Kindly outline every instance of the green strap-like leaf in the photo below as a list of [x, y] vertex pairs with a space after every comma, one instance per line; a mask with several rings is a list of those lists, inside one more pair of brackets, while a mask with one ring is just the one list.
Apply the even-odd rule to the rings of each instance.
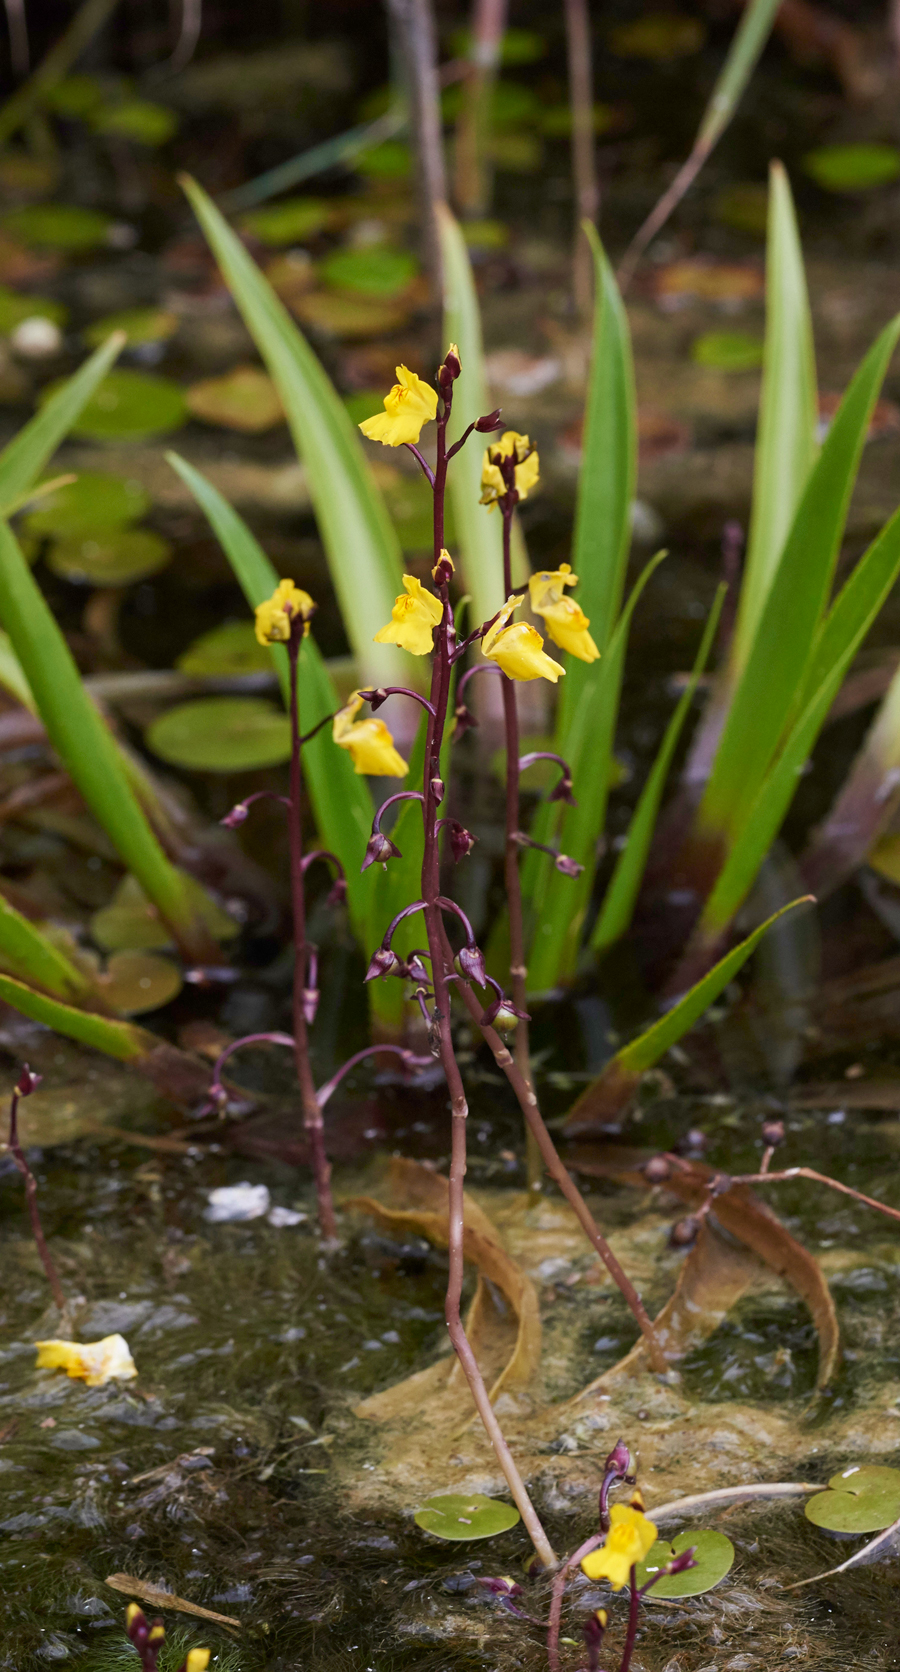
[[113, 334], [47, 402], [16, 435], [0, 455], [0, 516], [9, 515], [34, 483], [78, 417], [84, 406], [106, 375], [126, 341], [125, 333], [118, 332]]
[[394, 599], [401, 591], [402, 560], [399, 542], [367, 463], [360, 438], [326, 372], [271, 287], [218, 210], [194, 180], [183, 179], [184, 188], [212, 248], [237, 305], [279, 391], [296, 446], [308, 474], [310, 492], [345, 627], [363, 676], [376, 685], [415, 682], [416, 671], [409, 657], [394, 646], [373, 645], [374, 634], [389, 620]]
[[91, 984], [86, 974], [76, 966], [52, 940], [0, 895], [0, 958], [17, 975], [61, 999], [78, 999], [89, 992]]
[[768, 38], [781, 0], [751, 0], [746, 6], [704, 114], [694, 148], [709, 153], [730, 121], [745, 90]]
[[0, 999], [24, 1015], [63, 1035], [122, 1061], [135, 1061], [149, 1054], [160, 1042], [154, 1035], [134, 1024], [104, 1017], [74, 1007], [35, 991], [24, 983], [4, 974], [0, 974]]

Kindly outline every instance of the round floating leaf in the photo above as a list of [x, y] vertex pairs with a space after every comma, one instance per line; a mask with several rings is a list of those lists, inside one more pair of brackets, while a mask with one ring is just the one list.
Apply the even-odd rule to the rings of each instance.
[[757, 369], [762, 363], [763, 353], [762, 343], [742, 332], [723, 332], [708, 332], [695, 339], [691, 347], [691, 358], [700, 366], [735, 372]]
[[816, 1526], [836, 1532], [861, 1534], [880, 1531], [900, 1519], [900, 1470], [884, 1466], [852, 1465], [830, 1477], [827, 1490], [810, 1498], [805, 1505], [805, 1514]]
[[124, 586], [157, 572], [171, 560], [173, 549], [170, 543], [151, 530], [126, 528], [110, 528], [95, 536], [66, 538], [54, 542], [46, 559], [53, 572], [73, 582], [108, 587]]
[[87, 74], [73, 74], [47, 88], [43, 95], [44, 103], [58, 115], [78, 119], [87, 118], [102, 106], [106, 97], [106, 91], [102, 82], [95, 77]]
[[321, 232], [333, 218], [333, 210], [328, 202], [317, 198], [295, 198], [248, 213], [241, 218], [240, 227], [243, 232], [269, 246], [278, 247], [300, 242]]
[[91, 935], [95, 942], [105, 950], [110, 952], [160, 950], [172, 945], [172, 936], [156, 910], [138, 888], [135, 897], [123, 893], [124, 885], [135, 881], [127, 877], [112, 903], [96, 912], [90, 922]]
[[[187, 408], [183, 392], [179, 386], [170, 380], [131, 370], [112, 370], [86, 403], [71, 433], [96, 440], [135, 441], [180, 428], [187, 421]], [[41, 405], [66, 381], [59, 379], [42, 391]]]
[[245, 697], [215, 697], [188, 702], [172, 708], [152, 723], [145, 734], [148, 746], [157, 755], [170, 764], [193, 770], [230, 773], [281, 764], [290, 757], [290, 718], [264, 699]]
[[179, 658], [176, 665], [181, 672], [192, 677], [230, 677], [271, 672], [272, 660], [270, 650], [257, 641], [253, 624], [249, 620], [224, 623], [198, 637]]
[[147, 307], [124, 310], [105, 316], [88, 327], [83, 333], [84, 339], [90, 347], [99, 347], [114, 331], [125, 331], [129, 348], [168, 340], [178, 329], [180, 321], [176, 314], [160, 308]]
[[376, 246], [372, 248], [337, 250], [322, 263], [321, 272], [327, 282], [340, 288], [357, 292], [363, 295], [389, 299], [403, 292], [418, 272], [418, 263], [413, 255], [405, 251]]
[[324, 333], [345, 339], [367, 338], [390, 333], [406, 323], [413, 309], [408, 298], [394, 299], [319, 291], [287, 298], [289, 307], [303, 324]]
[[409, 145], [400, 140], [387, 140], [361, 154], [353, 164], [357, 172], [372, 179], [396, 180], [408, 178], [412, 170], [412, 154]]
[[736, 230], [762, 237], [766, 236], [768, 219], [768, 189], [764, 184], [748, 182], [735, 184], [722, 190], [716, 198], [714, 212], [718, 220]]
[[415, 1523], [423, 1530], [447, 1541], [475, 1540], [494, 1537], [516, 1525], [520, 1519], [519, 1511], [512, 1506], [480, 1494], [451, 1494], [431, 1498], [414, 1516]]
[[[498, 80], [493, 85], [490, 101], [490, 121], [493, 129], [541, 120], [541, 101], [533, 89], [522, 84], [507, 80]], [[442, 112], [446, 120], [455, 120], [463, 109], [466, 97], [462, 84], [458, 82], [445, 91], [441, 100]]]
[[61, 486], [42, 496], [36, 507], [22, 521], [27, 533], [34, 536], [83, 537], [129, 524], [144, 516], [150, 506], [150, 497], [138, 482], [101, 473], [83, 472], [72, 482]]
[[98, 983], [110, 1006], [120, 1015], [131, 1016], [160, 1008], [178, 995], [182, 986], [182, 976], [177, 966], [169, 959], [150, 952], [122, 951], [112, 956], [103, 975], [98, 978]]
[[185, 397], [190, 414], [206, 422], [246, 433], [261, 433], [284, 421], [284, 410], [276, 386], [267, 374], [255, 366], [245, 365], [236, 367], [226, 375], [201, 381], [188, 388]]
[[0, 284], [0, 335], [10, 335], [25, 319], [38, 318], [47, 319], [60, 326], [64, 325], [67, 317], [67, 308], [54, 300], [23, 294]]
[[[572, 112], [569, 104], [545, 107], [541, 113], [540, 126], [545, 136], [549, 138], [569, 138], [572, 132]], [[611, 105], [595, 103], [593, 107], [593, 131], [595, 135], [602, 135], [616, 124], [618, 117], [617, 111]]]
[[875, 143], [822, 146], [807, 154], [803, 160], [804, 170], [824, 189], [835, 192], [867, 190], [892, 182], [900, 175], [900, 150], [891, 145]]
[[178, 115], [170, 108], [153, 102], [135, 99], [99, 111], [92, 119], [96, 131], [116, 135], [150, 147], [157, 147], [167, 142], [176, 131], [179, 123]]
[[664, 1539], [658, 1539], [637, 1569], [637, 1583], [640, 1588], [674, 1557], [693, 1547], [697, 1566], [689, 1570], [659, 1580], [647, 1594], [647, 1600], [693, 1596], [709, 1591], [728, 1573], [733, 1564], [735, 1553], [731, 1541], [719, 1531], [704, 1529], [696, 1531], [684, 1531], [678, 1534], [670, 1544]]
[[705, 26], [701, 19], [673, 13], [658, 13], [615, 27], [610, 33], [610, 45], [614, 54], [620, 57], [665, 62], [696, 53], [703, 47], [706, 36]]
[[99, 212], [71, 205], [49, 203], [28, 205], [6, 211], [0, 218], [0, 226], [27, 245], [42, 248], [70, 251], [87, 250], [105, 243], [111, 222], [109, 217]]
[[[545, 36], [534, 31], [514, 27], [506, 29], [503, 33], [500, 52], [500, 61], [504, 66], [529, 64], [537, 61], [545, 55], [547, 50], [547, 41]], [[449, 44], [453, 57], [473, 58], [473, 34], [468, 28], [458, 28], [451, 34]]]

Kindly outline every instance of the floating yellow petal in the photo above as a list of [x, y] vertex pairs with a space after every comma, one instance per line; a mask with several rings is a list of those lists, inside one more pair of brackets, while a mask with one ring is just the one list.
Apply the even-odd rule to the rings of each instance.
[[517, 461], [515, 469], [515, 486], [520, 500], [524, 500], [539, 481], [539, 456], [536, 450], [532, 450], [529, 438], [509, 430], [503, 434], [498, 442], [491, 444], [486, 450], [483, 458], [481, 503], [491, 507], [507, 493], [507, 487], [499, 462], [515, 454]]
[[290, 580], [281, 580], [271, 599], [265, 601], [256, 608], [255, 630], [257, 641], [263, 644], [278, 642], [287, 642], [290, 637], [291, 621], [301, 615], [304, 621], [304, 636], [308, 635], [310, 619], [315, 610], [314, 602], [309, 595]]
[[437, 392], [403, 365], [396, 367], [397, 382], [384, 399], [384, 412], [360, 423], [359, 428], [366, 437], [391, 447], [418, 442], [423, 425], [435, 418], [437, 407]]
[[566, 670], [543, 651], [543, 640], [532, 625], [524, 623], [507, 624], [511, 615], [521, 600], [512, 595], [506, 602], [494, 623], [482, 639], [482, 649], [486, 657], [496, 662], [509, 679], [524, 682], [543, 677], [556, 683]]
[[602, 1547], [584, 1557], [580, 1564], [588, 1579], [608, 1578], [613, 1590], [619, 1591], [628, 1581], [630, 1569], [642, 1561], [657, 1539], [657, 1527], [640, 1511], [627, 1505], [617, 1504], [610, 1509], [610, 1529]]
[[410, 768], [394, 746], [392, 734], [383, 722], [373, 716], [355, 723], [355, 717], [362, 706], [363, 698], [355, 692], [346, 705], [334, 717], [332, 732], [334, 743], [349, 751], [357, 775], [404, 777]]
[[430, 654], [433, 648], [432, 630], [441, 620], [443, 611], [440, 600], [424, 588], [418, 578], [404, 574], [403, 583], [407, 595], [397, 596], [392, 610], [391, 621], [375, 635], [374, 643], [394, 643], [416, 655]]
[[101, 1386], [111, 1380], [128, 1380], [137, 1376], [137, 1370], [126, 1342], [120, 1334], [114, 1334], [96, 1342], [83, 1344], [59, 1340], [38, 1341], [36, 1345], [38, 1349], [37, 1368], [64, 1369], [70, 1377], [83, 1380], [90, 1386]]

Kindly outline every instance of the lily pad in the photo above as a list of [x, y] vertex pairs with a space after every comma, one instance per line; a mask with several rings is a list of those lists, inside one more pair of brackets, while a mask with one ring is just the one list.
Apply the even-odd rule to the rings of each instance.
[[124, 310], [105, 316], [91, 324], [83, 333], [84, 339], [90, 347], [99, 347], [114, 331], [125, 331], [129, 348], [168, 340], [178, 329], [180, 322], [178, 315], [162, 308], [147, 307]]
[[[131, 370], [113, 370], [86, 403], [71, 433], [80, 436], [103, 441], [136, 441], [180, 428], [187, 421], [188, 411], [183, 392], [179, 386], [170, 380]], [[41, 405], [61, 387], [65, 380], [58, 380], [42, 390]]]
[[23, 526], [29, 535], [77, 538], [124, 526], [141, 518], [150, 508], [150, 497], [138, 482], [98, 472], [82, 472], [75, 481], [63, 485], [42, 496], [37, 506], [24, 517]]
[[0, 284], [0, 335], [10, 335], [25, 319], [38, 318], [47, 319], [60, 326], [64, 325], [68, 311], [62, 304], [50, 299], [24, 294]]
[[[516, 125], [541, 120], [541, 101], [533, 89], [517, 82], [502, 79], [495, 82], [491, 91], [490, 108], [490, 123], [492, 128]], [[458, 82], [445, 91], [441, 100], [443, 116], [447, 120], [455, 120], [463, 109], [465, 102], [465, 92], [462, 84]]]
[[0, 225], [13, 236], [29, 246], [72, 252], [83, 251], [105, 244], [111, 223], [110, 218], [100, 212], [72, 205], [48, 203], [26, 205], [6, 211], [0, 218]]
[[135, 99], [100, 110], [91, 120], [96, 132], [112, 134], [149, 147], [157, 147], [167, 142], [177, 130], [180, 121], [176, 112], [168, 107], [149, 101]]
[[321, 291], [315, 291], [287, 299], [289, 308], [305, 326], [342, 339], [359, 339], [389, 334], [405, 324], [414, 308], [406, 296], [395, 299]]
[[412, 151], [406, 142], [394, 139], [385, 141], [361, 154], [354, 162], [354, 167], [357, 172], [372, 179], [396, 180], [408, 178], [412, 171]]
[[261, 433], [284, 421], [284, 410], [276, 386], [270, 377], [259, 368], [251, 365], [239, 365], [222, 377], [206, 379], [189, 387], [185, 396], [188, 408], [193, 416], [206, 422], [245, 433]]
[[177, 660], [177, 667], [182, 673], [194, 677], [230, 677], [271, 672], [272, 660], [269, 649], [257, 641], [253, 624], [249, 621], [225, 622], [198, 637]]
[[642, 1586], [674, 1557], [693, 1547], [697, 1565], [687, 1571], [660, 1579], [647, 1594], [647, 1601], [699, 1595], [711, 1590], [732, 1568], [735, 1552], [731, 1541], [722, 1533], [707, 1528], [696, 1531], [687, 1530], [678, 1534], [671, 1543], [664, 1539], [658, 1539], [636, 1571], [637, 1585]]
[[148, 728], [144, 736], [149, 748], [167, 763], [187, 769], [221, 773], [245, 771], [283, 763], [291, 756], [290, 719], [265, 699], [246, 697], [212, 697], [177, 705], [158, 718]]
[[806, 1517], [816, 1525], [830, 1531], [848, 1533], [864, 1533], [881, 1531], [900, 1519], [900, 1470], [884, 1466], [864, 1465], [850, 1465], [829, 1479], [828, 1490], [809, 1498], [805, 1506]]
[[706, 39], [706, 29], [702, 19], [674, 13], [652, 14], [614, 28], [610, 34], [610, 47], [615, 56], [661, 62], [668, 62], [700, 51]]
[[169, 959], [152, 952], [123, 951], [115, 954], [110, 958], [106, 971], [98, 978], [98, 985], [112, 1008], [121, 1016], [133, 1016], [157, 1009], [168, 1003], [182, 990], [182, 975], [176, 964]]
[[418, 263], [412, 253], [380, 246], [366, 249], [337, 250], [323, 262], [321, 268], [322, 275], [329, 284], [367, 296], [389, 299], [402, 293], [419, 271]]
[[876, 143], [861, 143], [822, 146], [807, 154], [803, 160], [803, 169], [824, 189], [835, 192], [869, 190], [896, 180], [900, 174], [900, 149], [892, 145]]
[[108, 952], [160, 950], [172, 946], [172, 938], [157, 909], [148, 899], [134, 877], [126, 876], [120, 884], [111, 904], [94, 913], [89, 925], [92, 939]]
[[280, 247], [300, 242], [321, 232], [333, 220], [333, 211], [330, 203], [318, 198], [295, 198], [247, 213], [240, 220], [240, 228], [246, 234], [269, 246]]
[[519, 1511], [512, 1506], [481, 1494], [449, 1494], [430, 1499], [414, 1516], [415, 1523], [423, 1530], [447, 1541], [469, 1541], [493, 1537], [514, 1527], [520, 1520]]
[[[547, 53], [547, 38], [533, 30], [512, 27], [504, 30], [500, 48], [500, 61], [504, 66], [529, 64], [540, 60]], [[469, 28], [460, 28], [453, 31], [449, 43], [453, 57], [468, 58], [473, 57], [473, 35]]]
[[[542, 110], [540, 118], [541, 130], [547, 138], [569, 138], [572, 132], [572, 115], [571, 106], [567, 104], [546, 107]], [[607, 104], [595, 103], [593, 107], [593, 133], [598, 136], [607, 132], [617, 123], [619, 116], [615, 108]]]
[[707, 332], [695, 339], [691, 346], [691, 356], [694, 362], [702, 366], [732, 372], [737, 372], [757, 369], [763, 362], [763, 344], [759, 341], [743, 332]]
[[108, 529], [93, 536], [72, 537], [55, 541], [46, 560], [53, 572], [72, 582], [108, 587], [124, 586], [145, 578], [166, 566], [173, 554], [172, 544], [151, 530], [126, 528]]

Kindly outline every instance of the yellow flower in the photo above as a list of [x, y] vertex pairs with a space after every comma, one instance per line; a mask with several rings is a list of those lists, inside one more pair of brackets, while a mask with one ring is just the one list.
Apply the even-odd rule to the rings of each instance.
[[589, 632], [589, 619], [573, 599], [563, 599], [557, 604], [547, 606], [542, 612], [549, 635], [554, 643], [589, 664], [599, 658], [600, 651]]
[[423, 424], [436, 418], [437, 392], [403, 365], [396, 367], [397, 382], [384, 399], [384, 412], [362, 422], [359, 426], [364, 436], [391, 447], [418, 442]]
[[607, 1577], [614, 1591], [618, 1591], [627, 1583], [631, 1567], [641, 1562], [657, 1539], [657, 1527], [640, 1511], [624, 1504], [615, 1504], [610, 1511], [611, 1525], [603, 1546], [584, 1557], [581, 1563], [582, 1570], [590, 1580]]
[[579, 577], [573, 575], [569, 564], [563, 563], [557, 571], [540, 571], [531, 575], [528, 582], [531, 608], [534, 613], [543, 614], [545, 609], [549, 606], [555, 605], [565, 598], [565, 588], [577, 586]]
[[59, 1340], [40, 1341], [36, 1343], [38, 1349], [37, 1368], [64, 1369], [71, 1378], [84, 1380], [89, 1386], [100, 1386], [111, 1380], [128, 1380], [137, 1376], [137, 1370], [126, 1342], [120, 1334], [114, 1334], [96, 1342], [82, 1344]]
[[373, 716], [355, 723], [355, 717], [362, 706], [363, 700], [359, 693], [353, 693], [346, 706], [334, 716], [332, 736], [336, 744], [350, 753], [356, 773], [360, 775], [404, 777], [410, 768], [394, 746], [392, 734], [383, 722]]
[[556, 683], [566, 670], [543, 651], [543, 640], [532, 625], [524, 623], [507, 624], [520, 599], [512, 595], [503, 607], [497, 619], [481, 641], [484, 655], [497, 663], [508, 678], [522, 682], [544, 677]]
[[211, 1651], [206, 1648], [194, 1648], [189, 1651], [185, 1663], [185, 1672], [207, 1672]]
[[501, 436], [500, 440], [487, 448], [483, 459], [481, 503], [491, 507], [507, 493], [507, 486], [500, 468], [500, 461], [515, 453], [517, 462], [515, 469], [515, 486], [520, 500], [524, 500], [539, 481], [539, 457], [536, 450], [531, 450], [529, 438], [509, 430]]
[[265, 601], [256, 608], [255, 632], [257, 640], [262, 644], [289, 641], [292, 619], [302, 616], [304, 623], [304, 636], [308, 636], [311, 617], [315, 610], [314, 602], [306, 592], [296, 587], [292, 580], [281, 580], [271, 599]]
[[432, 629], [441, 622], [443, 612], [440, 600], [424, 588], [418, 578], [405, 574], [402, 581], [407, 593], [397, 597], [392, 610], [391, 621], [375, 635], [374, 643], [394, 643], [416, 655], [425, 655], [431, 653], [433, 646]]

